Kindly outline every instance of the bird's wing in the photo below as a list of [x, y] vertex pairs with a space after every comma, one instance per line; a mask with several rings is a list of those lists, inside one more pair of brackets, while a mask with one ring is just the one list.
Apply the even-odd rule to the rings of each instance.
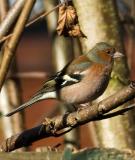
[[37, 91], [35, 95], [31, 97], [33, 98], [38, 95], [40, 94], [41, 95], [48, 92], [52, 92], [56, 90], [60, 90], [58, 89], [65, 87], [63, 86], [71, 85], [77, 83], [81, 80], [81, 78], [80, 74], [72, 73], [68, 73], [67, 70], [71, 63], [70, 61], [62, 70], [58, 72], [54, 75], [49, 78], [50, 79], [46, 81], [43, 85], [41, 89]]
[[62, 70], [58, 72], [47, 81], [45, 82], [43, 86], [38, 92], [38, 93], [45, 92], [49, 92], [54, 91], [58, 89], [62, 88], [66, 86], [72, 85], [76, 83], [80, 82], [83, 77], [84, 76], [80, 73], [83, 73], [83, 71], [88, 69], [93, 63], [93, 62], [89, 60], [86, 56], [81, 56], [79, 57], [75, 60], [68, 63]]
[[48, 92], [52, 92], [61, 88], [62, 88], [66, 86], [72, 85], [76, 83], [80, 82], [83, 77], [83, 75], [81, 73], [92, 65], [93, 63], [89, 58], [83, 55], [81, 56], [80, 56], [76, 59], [72, 61], [69, 62], [62, 70], [58, 72], [53, 76], [48, 79], [50, 80], [48, 80], [44, 83], [42, 88], [32, 97], [36, 97], [34, 96], [41, 94]]

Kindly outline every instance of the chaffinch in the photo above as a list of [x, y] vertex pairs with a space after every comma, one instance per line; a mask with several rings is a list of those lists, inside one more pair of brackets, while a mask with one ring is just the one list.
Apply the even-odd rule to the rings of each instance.
[[47, 81], [46, 81], [41, 89], [27, 102], [23, 104], [16, 109], [6, 115], [6, 116], [10, 116], [17, 112], [22, 110], [27, 107], [39, 101], [46, 99], [50, 99], [54, 98], [69, 104], [75, 105], [76, 104], [82, 104], [87, 103], [99, 97], [105, 90], [108, 84], [113, 65], [114, 59], [115, 58], [123, 56], [120, 52], [116, 52], [114, 48], [108, 44], [104, 42], [100, 42], [95, 45], [88, 53], [80, 56], [67, 64], [62, 70], [58, 72], [52, 77]]

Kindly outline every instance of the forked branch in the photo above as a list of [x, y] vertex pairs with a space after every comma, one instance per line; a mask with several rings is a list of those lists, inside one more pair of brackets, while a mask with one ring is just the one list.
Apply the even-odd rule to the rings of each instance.
[[[79, 109], [75, 112], [70, 113], [66, 113], [63, 115], [57, 116], [53, 118], [45, 118], [44, 123], [34, 128], [27, 130], [26, 130], [21, 133], [12, 136], [4, 141], [1, 145], [1, 150], [7, 152], [12, 151], [19, 148], [30, 145], [34, 142], [43, 138], [45, 138], [53, 136], [57, 137], [63, 134], [63, 129], [67, 129], [69, 131], [73, 128], [84, 124], [92, 121], [99, 118], [101, 121], [101, 117], [105, 114], [121, 105], [126, 102], [134, 98], [135, 96], [135, 81], [130, 83], [130, 85], [123, 88], [123, 89], [98, 103], [88, 107], [84, 107], [80, 109]], [[131, 107], [128, 107], [127, 110], [125, 109], [126, 112]], [[118, 112], [118, 116], [119, 114], [124, 112]], [[113, 115], [116, 116], [116, 115], [117, 114]]]

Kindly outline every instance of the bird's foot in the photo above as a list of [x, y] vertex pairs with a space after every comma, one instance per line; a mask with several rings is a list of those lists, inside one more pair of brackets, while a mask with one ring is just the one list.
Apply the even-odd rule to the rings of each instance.
[[74, 104], [72, 105], [75, 112], [76, 111], [77, 111], [79, 107], [80, 106]]
[[55, 134], [57, 130], [56, 130], [54, 121], [53, 121], [49, 118], [45, 118], [42, 124], [44, 126], [43, 129], [45, 126], [46, 131], [51, 132], [54, 136]]

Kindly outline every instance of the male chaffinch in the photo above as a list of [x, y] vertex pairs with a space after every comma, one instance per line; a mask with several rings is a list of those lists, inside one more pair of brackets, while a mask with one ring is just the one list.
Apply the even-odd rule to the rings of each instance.
[[27, 102], [23, 104], [16, 109], [6, 115], [6, 116], [10, 116], [19, 111], [39, 101], [46, 99], [57, 99], [66, 103], [74, 105], [77, 104], [82, 104], [87, 103], [99, 97], [105, 90], [108, 84], [113, 65], [114, 59], [115, 58], [123, 56], [120, 52], [116, 52], [114, 48], [108, 44], [104, 42], [100, 42], [95, 45], [88, 53], [80, 56], [67, 64], [62, 70], [58, 72], [52, 77], [47, 81], [46, 81], [41, 89]]

